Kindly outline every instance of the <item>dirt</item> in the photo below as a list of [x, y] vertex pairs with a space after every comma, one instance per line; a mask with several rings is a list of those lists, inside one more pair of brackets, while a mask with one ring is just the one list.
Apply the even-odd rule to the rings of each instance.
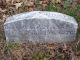
[[[6, 15], [6, 16], [8, 15], [10, 16], [17, 13], [24, 12], [24, 10], [27, 11], [26, 8], [24, 9], [24, 6], [21, 7], [21, 6], [19, 6], [16, 4], [16, 6], [15, 6], [7, 2], [8, 4], [6, 5], [5, 0], [0, 0], [0, 3], [1, 3], [1, 1], [2, 1], [4, 4], [0, 4], [0, 5], [3, 5], [3, 6], [1, 6], [0, 8], [2, 8], [2, 10], [0, 10], [0, 60], [66, 60], [67, 59], [67, 60], [69, 60], [69, 59], [67, 59], [67, 57], [65, 57], [67, 55], [67, 56], [69, 56], [69, 58], [73, 57], [72, 58], [75, 58], [75, 60], [80, 60], [80, 55], [77, 56], [76, 54], [76, 51], [74, 49], [76, 49], [74, 44], [73, 44], [77, 42], [71, 43], [70, 44], [68, 43], [68, 44], [64, 44], [64, 43], [58, 44], [58, 43], [53, 43], [53, 44], [33, 44], [33, 43], [29, 42], [28, 43], [22, 43], [22, 44], [19, 44], [19, 43], [6, 43], [5, 34], [4, 34], [4, 26], [3, 25], [4, 25], [5, 18], [3, 19], [3, 15]], [[20, 11], [18, 11], [18, 9], [16, 10], [16, 8], [15, 7], [17, 7], [17, 6], [20, 8]], [[30, 7], [31, 10], [28, 9], [30, 11], [33, 10], [33, 7], [32, 8]], [[67, 54], [70, 54], [71, 55], [71, 57], [68, 55]], [[7, 11], [5, 10], [7, 6]], [[11, 2], [11, 3], [14, 3], [14, 2]], [[41, 9], [42, 11], [43, 9]], [[72, 56], [71, 54], [73, 54]], [[72, 60], [71, 58], [70, 60]], [[69, 52], [71, 52], [69, 53]], [[70, 53], [72, 53], [70, 54]], [[57, 57], [55, 58], [55, 57]], [[11, 0], [12, 1], [12, 0]], [[60, 0], [59, 0], [60, 1]], [[19, 2], [18, 2], [19, 3]], [[10, 4], [10, 5], [9, 5]], [[43, 4], [44, 5], [44, 4]], [[23, 8], [22, 7], [23, 7]], [[38, 9], [39, 10], [39, 9]], [[45, 10], [45, 9], [44, 9]], [[74, 46], [74, 47], [73, 46]], [[57, 54], [57, 55], [56, 54]], [[65, 55], [66, 54], [66, 55]], [[65, 57], [65, 58], [64, 58]], [[66, 58], [66, 59], [65, 58]]]

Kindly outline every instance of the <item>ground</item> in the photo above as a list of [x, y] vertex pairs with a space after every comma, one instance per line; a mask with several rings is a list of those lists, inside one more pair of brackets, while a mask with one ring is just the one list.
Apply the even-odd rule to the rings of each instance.
[[[39, 1], [34, 2], [36, 1], [34, 1], [30, 2], [32, 1], [28, 1], [29, 4], [27, 5], [26, 6], [27, 2], [27, 0], [23, 1], [25, 0], [20, 1], [18, 0], [13, 1], [15, 0], [0, 0], [0, 60], [73, 60], [71, 58], [75, 59], [74, 58], [76, 59], [74, 60], [80, 60], [80, 51], [79, 53], [80, 49], [80, 36], [79, 38], [80, 34], [80, 1], [78, 0], [75, 1], [77, 2], [69, 2], [66, 0], [64, 1], [60, 0], [56, 0], [54, 4], [54, 2], [47, 1], [49, 0]], [[4, 29], [3, 25], [7, 17], [9, 16], [23, 12], [29, 11], [33, 11], [34, 10], [44, 10], [51, 11], [55, 11], [67, 14], [71, 16], [75, 17], [79, 25], [77, 36], [77, 37], [75, 42], [67, 43], [58, 43], [46, 44], [48, 43], [42, 44], [34, 44], [30, 42], [26, 43], [18, 44], [20, 43], [6, 43], [5, 35], [4, 33]], [[67, 58], [68, 56], [68, 59]]]

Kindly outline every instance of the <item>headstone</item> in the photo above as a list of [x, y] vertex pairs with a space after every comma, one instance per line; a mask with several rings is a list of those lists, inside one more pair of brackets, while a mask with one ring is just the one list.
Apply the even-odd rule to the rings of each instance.
[[26, 42], [28, 41], [35, 42], [46, 43], [44, 42], [49, 43], [59, 42], [57, 43], [63, 42], [74, 41], [75, 39], [78, 26], [78, 25], [75, 19], [72, 17], [61, 13], [55, 12], [39, 11], [31, 11], [33, 12], [28, 12], [22, 13], [15, 15], [12, 16], [7, 18], [6, 22], [4, 23], [4, 27], [6, 39], [7, 42]]

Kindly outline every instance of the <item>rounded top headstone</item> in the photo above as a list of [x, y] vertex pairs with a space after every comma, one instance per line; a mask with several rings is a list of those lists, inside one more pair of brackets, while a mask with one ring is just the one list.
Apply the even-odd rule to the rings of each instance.
[[6, 38], [7, 41], [16, 42], [18, 41], [19, 42], [31, 41], [34, 42], [43, 42], [43, 43], [45, 42], [50, 43], [57, 42], [61, 42], [74, 41], [76, 36], [78, 25], [76, 21], [73, 17], [69, 16], [68, 15], [56, 12], [40, 11], [31, 11], [33, 12], [28, 12], [22, 13], [8, 17], [6, 20], [5, 24], [4, 22], [4, 27]]

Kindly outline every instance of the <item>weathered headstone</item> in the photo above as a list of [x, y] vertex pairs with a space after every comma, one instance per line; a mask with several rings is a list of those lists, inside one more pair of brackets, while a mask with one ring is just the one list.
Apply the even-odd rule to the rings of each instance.
[[23, 42], [27, 41], [38, 42], [42, 42], [42, 43], [46, 42], [50, 43], [57, 42], [61, 42], [74, 41], [75, 39], [78, 26], [78, 25], [74, 18], [72, 17], [61, 13], [55, 12], [39, 11], [34, 11], [32, 12], [28, 12], [15, 15], [7, 18], [6, 23], [5, 21], [4, 26], [5, 34], [7, 42]]

